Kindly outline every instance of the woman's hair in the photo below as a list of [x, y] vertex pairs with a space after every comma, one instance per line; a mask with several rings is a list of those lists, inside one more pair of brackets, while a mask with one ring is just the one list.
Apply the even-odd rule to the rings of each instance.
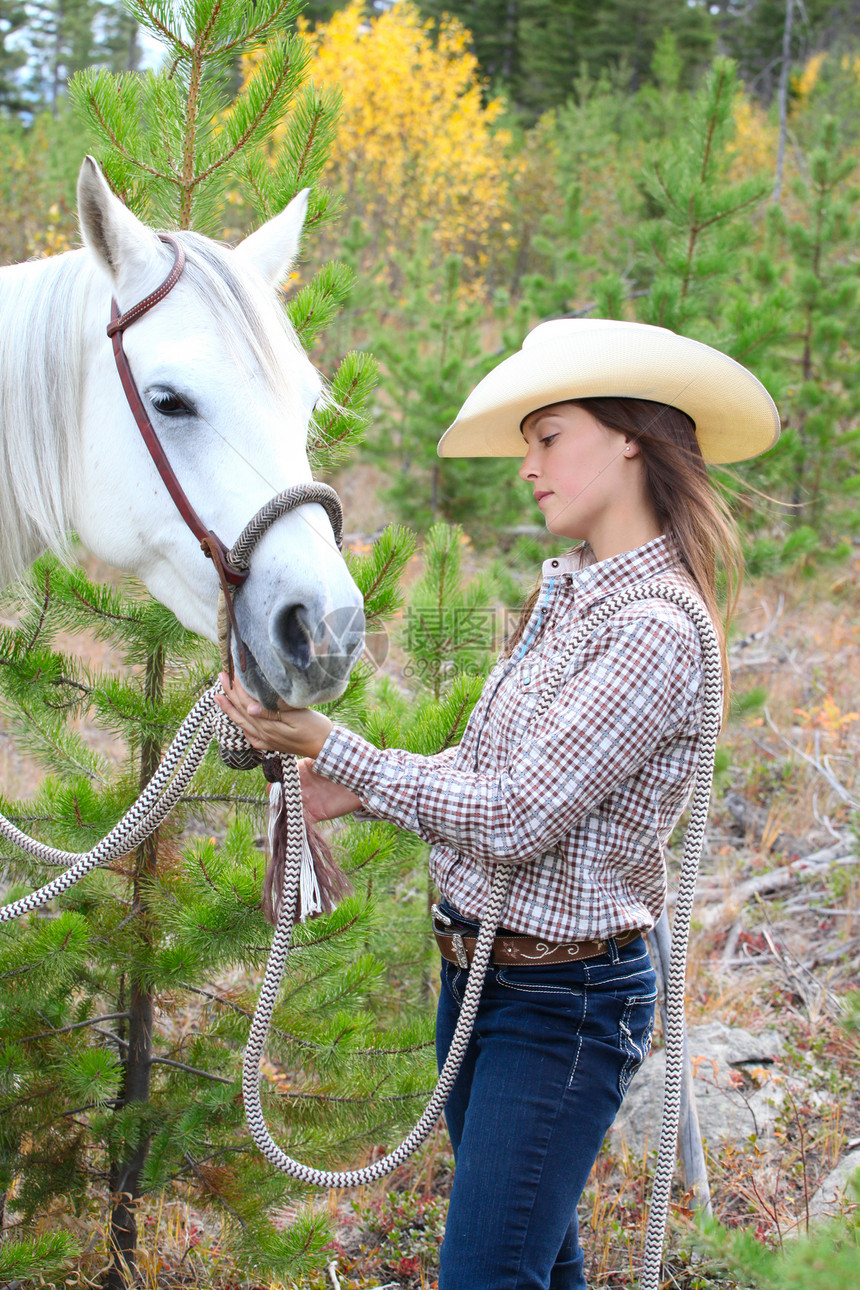
[[[729, 708], [729, 680], [726, 635], [736, 604], [744, 564], [737, 526], [726, 504], [711, 484], [690, 416], [675, 407], [643, 399], [599, 397], [568, 400], [591, 414], [602, 425], [638, 443], [651, 500], [664, 532], [672, 535], [682, 562], [694, 582], [708, 610], [719, 637], [725, 689], [724, 717]], [[541, 589], [538, 585], [525, 604], [519, 620], [503, 649], [508, 658], [524, 632]], [[718, 576], [723, 580], [722, 595], [718, 597]], [[724, 613], [720, 615], [719, 598], [724, 602]]]

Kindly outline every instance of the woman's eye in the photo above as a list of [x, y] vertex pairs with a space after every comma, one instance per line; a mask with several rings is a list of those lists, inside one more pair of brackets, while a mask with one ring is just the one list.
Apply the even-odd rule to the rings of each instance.
[[556, 433], [542, 438], [539, 442], [542, 444], [550, 444], [558, 437]]
[[163, 416], [176, 416], [191, 413], [193, 410], [183, 398], [171, 390], [161, 390], [152, 393], [150, 397], [154, 409]]

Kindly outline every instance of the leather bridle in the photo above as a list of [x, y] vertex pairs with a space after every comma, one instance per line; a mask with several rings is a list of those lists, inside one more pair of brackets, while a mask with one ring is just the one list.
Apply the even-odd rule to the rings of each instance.
[[123, 347], [123, 332], [167, 296], [179, 280], [185, 265], [185, 251], [178, 238], [167, 232], [157, 236], [174, 250], [174, 263], [170, 273], [156, 290], [121, 315], [116, 299], [112, 298], [111, 319], [106, 331], [112, 342], [115, 362], [126, 398], [147, 449], [176, 507], [188, 527], [198, 540], [205, 555], [212, 560], [220, 582], [228, 618], [227, 665], [230, 670], [230, 629], [236, 633], [240, 666], [244, 672], [247, 663], [245, 647], [236, 621], [232, 600], [233, 592], [244, 583], [250, 573], [250, 556], [254, 546], [274, 521], [289, 510], [309, 502], [318, 502], [326, 509], [338, 548], [342, 545], [342, 508], [337, 493], [328, 485], [317, 483], [296, 486], [279, 493], [256, 514], [230, 549], [204, 522], [191, 504], [174, 471], [158, 438], [138, 389]]

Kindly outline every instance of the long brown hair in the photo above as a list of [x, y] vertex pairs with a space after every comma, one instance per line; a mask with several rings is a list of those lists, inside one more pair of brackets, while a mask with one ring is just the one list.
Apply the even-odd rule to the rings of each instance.
[[[729, 624], [736, 605], [743, 568], [742, 550], [737, 526], [724, 500], [711, 484], [691, 418], [677, 408], [643, 399], [599, 397], [567, 400], [590, 413], [601, 425], [639, 443], [649, 495], [664, 532], [672, 535], [683, 564], [698, 589], [719, 635], [724, 681], [724, 717], [728, 710], [730, 687], [726, 640]], [[504, 654], [509, 657], [524, 631], [540, 592], [540, 585], [529, 596], [514, 631], [505, 643]], [[718, 594], [718, 577], [722, 583]]]

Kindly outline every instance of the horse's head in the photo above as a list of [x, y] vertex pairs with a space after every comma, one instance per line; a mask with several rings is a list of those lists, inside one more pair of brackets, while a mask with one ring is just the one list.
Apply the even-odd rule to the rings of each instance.
[[[306, 208], [306, 193], [231, 251], [197, 234], [181, 233], [187, 266], [174, 289], [125, 333], [125, 350], [145, 408], [190, 503], [208, 527], [230, 546], [250, 519], [275, 493], [312, 480], [306, 445], [310, 415], [323, 393], [321, 378], [304, 353], [275, 293], [296, 255]], [[111, 292], [124, 312], [152, 292], [169, 272], [173, 253], [110, 192], [94, 160], [86, 159], [77, 184], [83, 240], [107, 281], [88, 313], [80, 470], [72, 520], [85, 545], [99, 556], [135, 574], [190, 629], [216, 640], [218, 581], [214, 569], [176, 509], [144, 445], [122, 391], [106, 332]], [[363, 648], [362, 598], [336, 546], [329, 518], [319, 504], [305, 504], [279, 519], [262, 537], [252, 556], [250, 575], [234, 596], [236, 619], [248, 652], [247, 669], [238, 673], [246, 688], [270, 708], [278, 695], [295, 707], [328, 700], [343, 692], [348, 672]]]

